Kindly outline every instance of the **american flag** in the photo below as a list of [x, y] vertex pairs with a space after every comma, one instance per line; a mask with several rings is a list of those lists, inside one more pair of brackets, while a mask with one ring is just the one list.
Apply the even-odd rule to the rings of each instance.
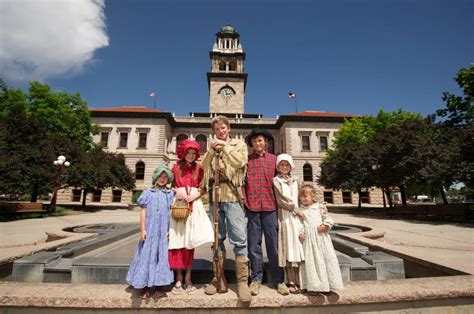
[[152, 92], [150, 93], [149, 94], [150, 97], [155, 97], [156, 96], [156, 92]]
[[295, 98], [296, 96], [296, 94], [294, 93], [290, 93], [292, 92], [288, 93], [288, 97], [291, 98]]

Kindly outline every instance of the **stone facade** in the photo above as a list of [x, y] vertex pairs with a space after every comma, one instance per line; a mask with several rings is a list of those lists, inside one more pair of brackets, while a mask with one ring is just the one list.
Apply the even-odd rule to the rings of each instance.
[[[293, 156], [295, 163], [294, 175], [307, 182], [315, 183], [320, 173], [320, 165], [326, 154], [326, 149], [332, 145], [335, 134], [345, 119], [353, 117], [353, 115], [313, 111], [284, 115], [277, 118], [265, 118], [258, 114], [244, 114], [244, 99], [247, 75], [244, 71], [244, 63], [245, 55], [237, 32], [231, 26], [224, 26], [216, 35], [216, 40], [210, 53], [211, 63], [211, 72], [207, 73], [209, 92], [209, 112], [193, 112], [187, 117], [175, 117], [169, 113], [143, 107], [128, 107], [91, 109], [92, 120], [101, 127], [102, 132], [94, 137], [95, 142], [106, 142], [106, 152], [121, 153], [125, 156], [127, 166], [136, 173], [136, 191], [142, 191], [150, 187], [153, 170], [160, 164], [174, 165], [177, 161], [176, 152], [177, 143], [186, 138], [194, 139], [201, 143], [202, 150], [206, 150], [213, 135], [210, 125], [211, 120], [217, 113], [226, 115], [231, 123], [231, 137], [242, 139], [255, 127], [267, 129], [273, 137], [269, 151], [276, 154], [287, 153]], [[88, 195], [87, 203], [126, 205], [132, 202], [132, 191], [113, 191], [109, 189], [101, 192], [97, 191], [95, 196]], [[357, 204], [360, 196], [354, 193], [329, 190], [317, 185], [319, 198], [333, 204]], [[58, 192], [58, 203], [75, 203], [81, 200], [77, 191], [66, 190]], [[382, 204], [382, 193], [378, 190], [371, 190], [363, 195], [363, 203], [378, 205]]]

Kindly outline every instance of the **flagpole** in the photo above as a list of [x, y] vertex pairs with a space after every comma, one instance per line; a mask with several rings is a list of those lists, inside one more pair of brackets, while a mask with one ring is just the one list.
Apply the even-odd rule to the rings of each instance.
[[290, 98], [294, 99], [295, 111], [296, 114], [298, 112], [297, 97], [296, 93], [292, 92], [289, 92], [288, 95], [289, 98], [292, 99]]
[[156, 104], [157, 92], [155, 91], [148, 94], [150, 95], [148, 96], [153, 97], [153, 109], [156, 109]]

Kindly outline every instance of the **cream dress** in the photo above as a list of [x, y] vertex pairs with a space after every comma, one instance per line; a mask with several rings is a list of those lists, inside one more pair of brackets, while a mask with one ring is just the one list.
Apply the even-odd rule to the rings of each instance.
[[305, 239], [303, 245], [305, 256], [305, 262], [301, 264], [300, 270], [301, 280], [301, 289], [306, 289], [310, 291], [326, 292], [343, 288], [342, 278], [337, 257], [334, 250], [330, 236], [328, 232], [322, 233], [317, 233], [317, 227], [322, 224], [328, 225], [331, 229], [334, 223], [332, 219], [326, 214], [322, 213], [319, 202], [309, 207], [300, 207], [305, 216], [303, 222]]
[[[169, 249], [179, 249], [184, 248], [189, 249], [193, 249], [206, 243], [209, 243], [214, 241], [213, 229], [209, 218], [204, 208], [204, 207], [200, 197], [193, 202], [192, 211], [189, 215], [186, 221], [181, 220], [177, 221], [171, 217], [170, 221], [169, 238]], [[193, 187], [189, 189], [189, 195], [198, 192], [198, 189]], [[185, 187], [178, 188], [184, 195], [186, 194]]]
[[304, 253], [302, 243], [299, 241], [298, 236], [303, 227], [303, 225], [299, 218], [295, 215], [295, 209], [298, 208], [298, 182], [294, 177], [279, 175], [273, 178], [273, 183], [275, 188], [277, 204], [278, 204], [279, 224], [279, 243], [278, 241], [279, 266], [283, 267], [287, 266], [287, 262], [294, 263], [299, 263], [304, 261]]

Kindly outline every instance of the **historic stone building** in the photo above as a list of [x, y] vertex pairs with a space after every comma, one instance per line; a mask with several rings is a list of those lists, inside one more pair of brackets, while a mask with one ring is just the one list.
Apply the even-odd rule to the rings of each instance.
[[[169, 113], [142, 107], [126, 107], [90, 109], [93, 121], [101, 127], [101, 133], [93, 137], [94, 141], [103, 143], [107, 151], [125, 155], [127, 165], [136, 173], [136, 191], [141, 191], [151, 187], [151, 176], [156, 166], [164, 163], [171, 166], [177, 161], [176, 152], [177, 144], [184, 139], [189, 138], [194, 139], [200, 143], [203, 152], [207, 150], [208, 144], [213, 135], [210, 126], [211, 119], [218, 114], [226, 115], [231, 120], [231, 137], [244, 139], [253, 127], [266, 128], [273, 136], [269, 150], [276, 154], [287, 153], [293, 156], [297, 168], [292, 172], [305, 181], [315, 182], [320, 172], [320, 165], [338, 130], [345, 118], [349, 118], [354, 115], [312, 111], [290, 114], [283, 114], [276, 118], [266, 118], [259, 114], [247, 114], [244, 110], [247, 75], [244, 67], [245, 55], [239, 34], [233, 27], [227, 25], [220, 29], [210, 52], [211, 70], [207, 75], [209, 94], [209, 112], [192, 112], [186, 117], [176, 117]], [[88, 203], [94, 203], [124, 205], [132, 202], [132, 192], [108, 189], [88, 195]], [[328, 190], [318, 185], [319, 196], [327, 202], [337, 204], [357, 204], [359, 195], [349, 192]], [[81, 201], [80, 191], [66, 190], [59, 193], [58, 201], [62, 203], [77, 203]], [[379, 189], [362, 194], [362, 202], [370, 204], [382, 204], [382, 195]]]

